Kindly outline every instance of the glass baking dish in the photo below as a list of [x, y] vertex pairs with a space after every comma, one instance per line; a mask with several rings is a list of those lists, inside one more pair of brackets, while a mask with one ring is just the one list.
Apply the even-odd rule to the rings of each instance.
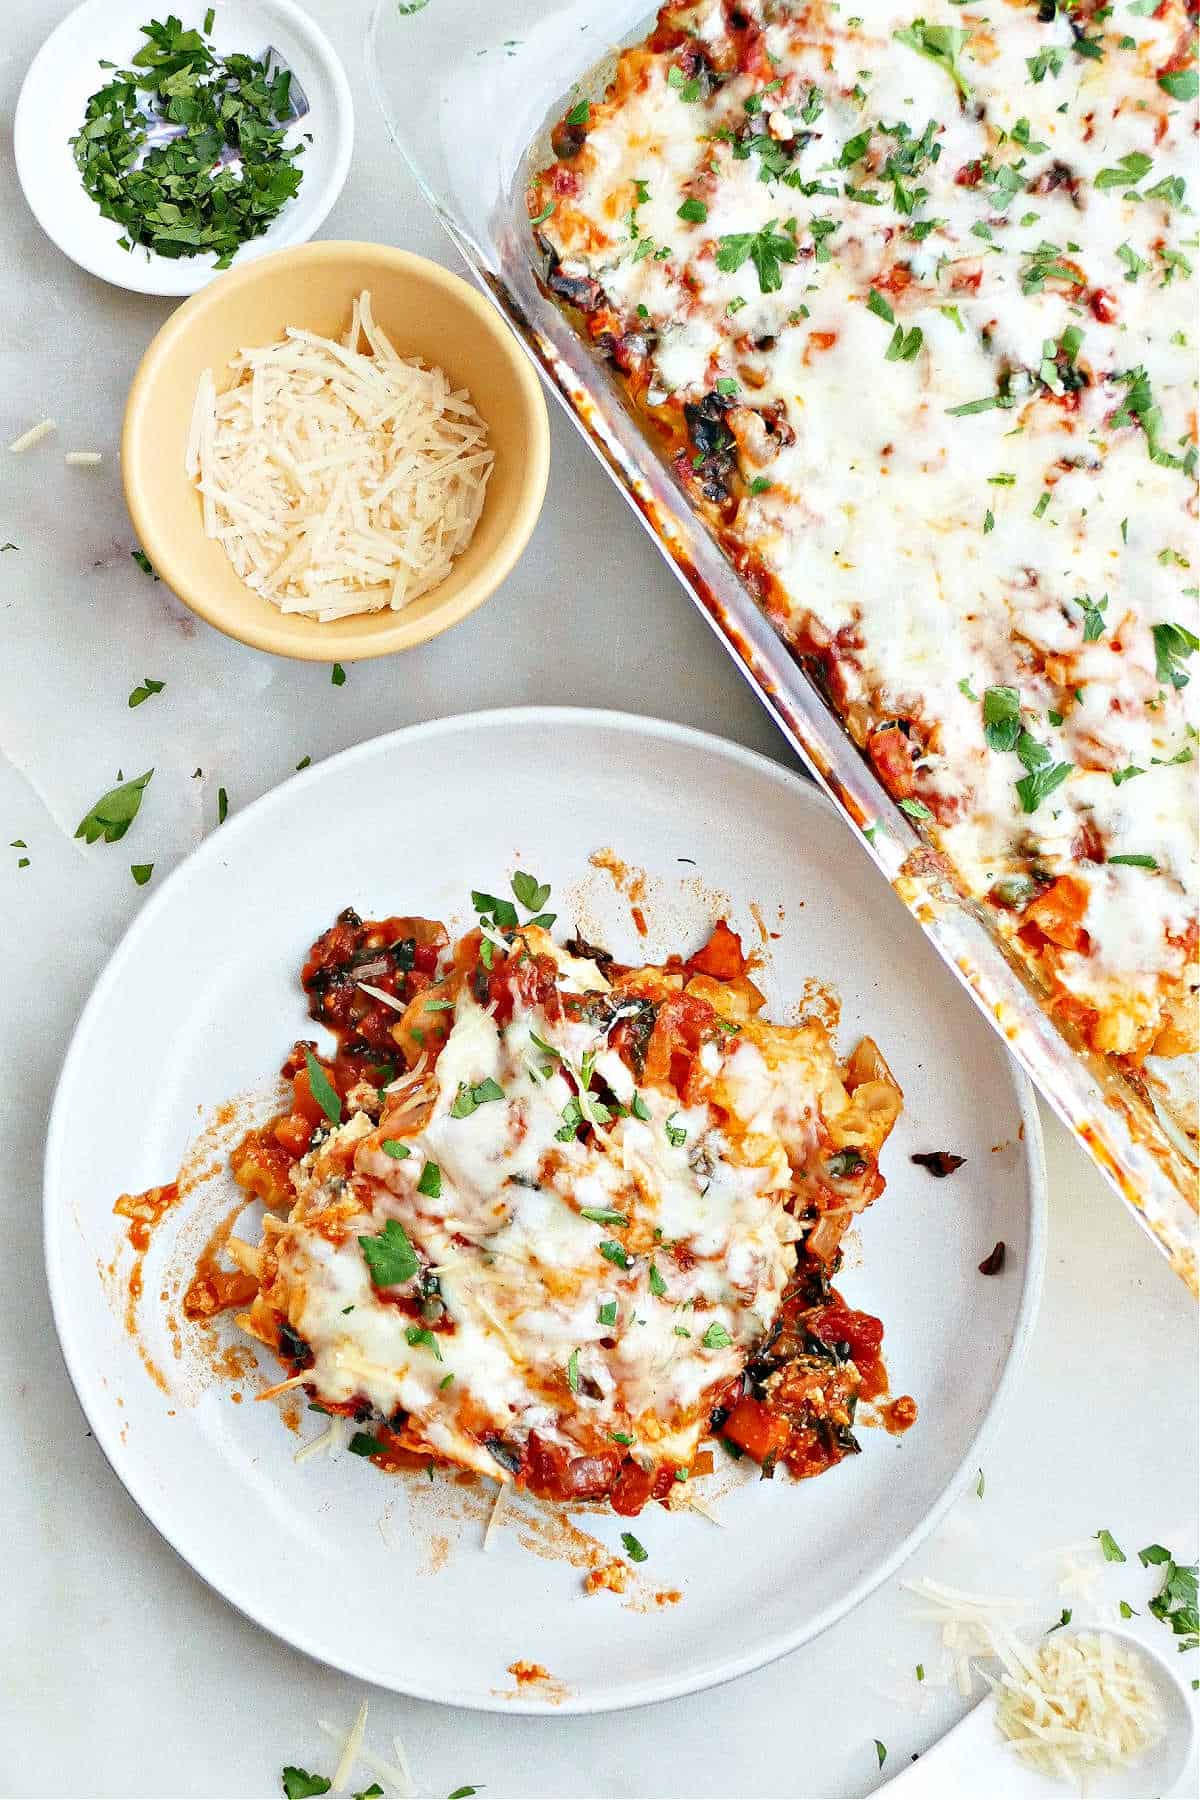
[[366, 45], [369, 76], [393, 137], [425, 196], [487, 294], [517, 332], [549, 385], [778, 725], [865, 843], [883, 875], [1038, 1086], [1193, 1292], [1197, 1292], [1196, 1173], [1185, 1120], [1195, 1097], [1180, 1092], [1194, 1076], [1191, 1059], [1177, 1059], [1139, 1089], [1104, 1059], [1068, 1043], [1025, 974], [1012, 963], [980, 911], [956, 895], [942, 868], [885, 791], [822, 696], [760, 611], [636, 421], [603, 359], [579, 336], [541, 283], [524, 198], [531, 174], [550, 160], [549, 127], [577, 97], [602, 94], [621, 46], [640, 40], [651, 26], [644, 0], [406, 0], [376, 0]]

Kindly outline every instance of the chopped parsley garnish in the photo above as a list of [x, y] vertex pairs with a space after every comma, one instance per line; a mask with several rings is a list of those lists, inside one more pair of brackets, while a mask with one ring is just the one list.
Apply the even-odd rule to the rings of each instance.
[[793, 263], [798, 255], [794, 237], [775, 229], [776, 221], [771, 219], [755, 233], [726, 234], [717, 239], [717, 268], [724, 273], [735, 273], [748, 259], [752, 262], [757, 274], [761, 293], [777, 291], [782, 287], [781, 263]]
[[578, 1348], [573, 1348], [569, 1356], [566, 1371], [567, 1384], [571, 1392], [578, 1394], [580, 1390], [580, 1380], [578, 1367], [579, 1353]]
[[896, 40], [942, 66], [950, 76], [963, 100], [970, 98], [971, 88], [959, 64], [959, 58], [971, 36], [969, 30], [945, 25], [931, 25], [919, 17], [911, 26], [893, 33]]
[[582, 1207], [579, 1216], [597, 1224], [620, 1226], [627, 1226], [630, 1222], [628, 1216], [619, 1210], [599, 1207], [594, 1208]]
[[340, 1125], [342, 1116], [342, 1101], [323, 1068], [311, 1051], [306, 1048], [305, 1052], [307, 1075], [312, 1096], [332, 1125]]
[[1159, 681], [1180, 689], [1188, 685], [1189, 677], [1178, 664], [1200, 648], [1200, 638], [1178, 623], [1163, 623], [1152, 626], [1156, 655], [1156, 674]]
[[632, 1562], [640, 1564], [648, 1559], [648, 1553], [638, 1539], [630, 1532], [622, 1532], [621, 1541]]
[[140, 887], [148, 883], [153, 873], [154, 863], [130, 865], [130, 871], [136, 885]]
[[1159, 866], [1156, 859], [1152, 855], [1129, 853], [1112, 855], [1108, 859], [1109, 865], [1113, 864], [1157, 870]]
[[1084, 616], [1083, 642], [1097, 641], [1102, 637], [1106, 623], [1104, 615], [1108, 602], [1108, 594], [1094, 601], [1086, 593], [1075, 597], [1074, 604], [1080, 608]]
[[102, 838], [108, 843], [116, 842], [124, 836], [138, 813], [146, 787], [155, 772], [151, 769], [140, 776], [111, 789], [100, 798], [81, 821], [74, 834], [76, 838], [82, 837], [89, 846]]
[[535, 227], [545, 223], [553, 214], [555, 210], [555, 202], [550, 201], [535, 215], [530, 220], [530, 224]]
[[340, 687], [345, 684], [346, 678], [346, 672], [343, 666], [336, 661], [331, 668], [331, 683], [336, 687]]
[[157, 694], [163, 691], [165, 685], [163, 681], [148, 677], [144, 677], [141, 684], [133, 689], [129, 695], [127, 704], [130, 709], [136, 708], [153, 695]]
[[492, 1078], [488, 1077], [480, 1083], [468, 1086], [465, 1082], [460, 1083], [455, 1099], [450, 1108], [450, 1116], [456, 1119], [462, 1119], [470, 1116], [481, 1106], [490, 1102], [503, 1101], [505, 1097], [503, 1090]]
[[442, 1187], [442, 1175], [440, 1167], [436, 1162], [427, 1160], [424, 1164], [421, 1175], [417, 1184], [417, 1191], [429, 1198], [440, 1198]]
[[1107, 1562], [1125, 1563], [1127, 1559], [1124, 1553], [1116, 1542], [1110, 1531], [1102, 1529], [1095, 1534]]
[[894, 314], [891, 304], [882, 294], [872, 287], [868, 295], [867, 304], [867, 309], [889, 324], [895, 324]]
[[698, 198], [686, 198], [677, 210], [677, 217], [685, 221], [698, 223], [703, 222], [707, 219], [708, 211], [706, 204]]
[[[148, 557], [142, 549], [138, 548], [130, 552], [131, 557], [142, 571], [157, 581], [159, 578]], [[3, 549], [17, 549], [16, 544], [4, 544]]]
[[1112, 418], [1112, 426], [1116, 428], [1136, 422], [1142, 426], [1151, 460], [1159, 466], [1183, 470], [1186, 475], [1194, 474], [1197, 460], [1194, 445], [1181, 458], [1162, 448], [1160, 440], [1164, 425], [1163, 414], [1154, 399], [1150, 381], [1145, 369], [1140, 366], [1117, 377], [1127, 388], [1125, 400]]
[[899, 809], [912, 819], [918, 821], [927, 821], [932, 819], [933, 815], [929, 808], [921, 801], [913, 798], [903, 798], [897, 801]]
[[217, 821], [219, 826], [224, 823], [228, 815], [228, 798], [227, 791], [224, 786], [219, 786], [217, 797]]
[[617, 1321], [617, 1301], [609, 1301], [600, 1305], [597, 1316], [598, 1323], [608, 1326], [614, 1326]]
[[1045, 1635], [1050, 1635], [1054, 1632], [1064, 1627], [1070, 1623], [1073, 1617], [1072, 1610], [1064, 1607], [1057, 1622], [1048, 1629]]
[[443, 1361], [435, 1334], [430, 1329], [411, 1325], [406, 1328], [405, 1334], [407, 1343], [412, 1347], [423, 1346], [429, 1349], [437, 1361]]
[[1026, 59], [1030, 80], [1035, 84], [1040, 84], [1048, 74], [1055, 76], [1060, 75], [1065, 64], [1066, 51], [1058, 46], [1051, 46], [1041, 50], [1034, 56]]
[[887, 1748], [880, 1739], [874, 1739], [874, 1745], [877, 1757], [878, 1768], [882, 1769], [887, 1758], [888, 1753]]
[[1118, 165], [1100, 169], [1094, 179], [1095, 186], [1101, 190], [1122, 187], [1126, 188], [1136, 185], [1152, 168], [1152, 157], [1140, 151], [1132, 151], [1120, 156]]
[[726, 1327], [718, 1322], [713, 1322], [706, 1330], [701, 1341], [704, 1347], [712, 1349], [726, 1347], [732, 1344], [733, 1340]]
[[1182, 103], [1195, 99], [1200, 91], [1200, 73], [1195, 66], [1188, 68], [1168, 71], [1158, 76], [1158, 86], [1172, 98]]
[[[348, 1446], [350, 1453], [358, 1456], [367, 1457], [387, 1454], [387, 1447], [381, 1440], [370, 1434], [357, 1431], [352, 1437]], [[305, 1792], [325, 1792], [329, 1784], [325, 1782], [325, 1786], [319, 1789], [305, 1790]]]
[[419, 1259], [402, 1225], [393, 1218], [386, 1222], [383, 1232], [377, 1236], [361, 1236], [357, 1239], [369, 1269], [373, 1285], [378, 1288], [385, 1288], [409, 1282], [419, 1269]]
[[628, 1269], [631, 1265], [632, 1260], [623, 1246], [615, 1240], [609, 1239], [603, 1241], [597, 1246], [599, 1253], [611, 1263], [622, 1269]]
[[1034, 813], [1044, 800], [1064, 782], [1072, 772], [1072, 765], [1065, 763], [1052, 764], [1047, 762], [1030, 770], [1028, 774], [1016, 782], [1016, 789], [1025, 813]]
[[921, 350], [923, 342], [923, 330], [918, 326], [914, 326], [906, 334], [902, 326], [897, 325], [893, 336], [885, 353], [885, 360], [910, 362], [914, 360]]
[[1156, 1543], [1139, 1551], [1139, 1560], [1143, 1566], [1164, 1565], [1164, 1573], [1159, 1591], [1149, 1603], [1149, 1610], [1153, 1616], [1170, 1627], [1174, 1635], [1181, 1640], [1177, 1647], [1180, 1652], [1200, 1648], [1200, 1611], [1198, 1607], [1198, 1565], [1178, 1565], [1169, 1551]]
[[[70, 140], [84, 186], [104, 217], [123, 227], [122, 247], [140, 245], [169, 260], [215, 252], [218, 268], [228, 267], [241, 244], [264, 233], [302, 184], [302, 170], [294, 164], [306, 146], [285, 142], [292, 109], [290, 69], [269, 75], [267, 63], [247, 54], [217, 55], [201, 31], [186, 29], [175, 15], [139, 27], [146, 41], [132, 59], [133, 67], [114, 71], [107, 83], [88, 98], [82, 129]], [[164, 122], [183, 129], [168, 142], [149, 144], [151, 130]]]
[[983, 1499], [985, 1492], [985, 1479], [983, 1470], [979, 1469], [978, 1474], [978, 1478], [975, 1491], [978, 1498]]
[[687, 78], [678, 66], [672, 64], [667, 73], [667, 85], [677, 92], [679, 99], [687, 103], [693, 103], [701, 97], [702, 85], [698, 77]]
[[[287, 1800], [311, 1800], [311, 1797], [323, 1795], [330, 1791], [331, 1779], [314, 1775], [296, 1766], [288, 1765], [282, 1769], [282, 1787]], [[359, 1450], [358, 1454], [365, 1454]]]
[[649, 1266], [649, 1285], [651, 1293], [656, 1297], [661, 1298], [665, 1296], [667, 1292], [666, 1284], [653, 1259]]
[[672, 1121], [677, 1117], [677, 1113], [673, 1113], [666, 1119], [664, 1128], [667, 1139], [670, 1145], [677, 1148], [683, 1146], [687, 1139], [687, 1127], [673, 1124]]
[[585, 99], [578, 102], [565, 116], [565, 124], [573, 126], [581, 125], [588, 122], [590, 115], [590, 103]]

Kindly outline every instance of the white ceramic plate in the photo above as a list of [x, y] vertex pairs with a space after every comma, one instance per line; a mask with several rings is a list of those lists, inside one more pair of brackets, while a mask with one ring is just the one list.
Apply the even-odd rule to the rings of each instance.
[[[56, 27], [33, 60], [21, 89], [14, 120], [14, 152], [19, 178], [31, 210], [54, 243], [84, 269], [119, 287], [150, 294], [187, 296], [206, 284], [216, 272], [213, 253], [175, 260], [159, 257], [139, 247], [130, 252], [119, 249], [120, 226], [103, 217], [82, 183], [69, 140], [81, 126], [87, 101], [112, 75], [98, 65], [102, 58], [125, 68], [144, 41], [139, 28], [152, 18], [174, 13], [188, 28], [202, 26], [209, 0], [172, 0], [171, 7], [157, 9], [145, 0], [86, 0]], [[233, 266], [286, 246], [306, 242], [320, 228], [345, 183], [353, 145], [353, 105], [345, 71], [326, 36], [293, 0], [214, 0], [213, 44], [219, 53], [241, 51], [256, 55], [272, 44], [293, 71], [309, 102], [310, 112], [290, 128], [288, 142], [312, 134], [299, 163], [305, 174], [299, 190], [264, 234], [239, 248]]]
[[[77, 1028], [55, 1099], [46, 1159], [46, 1252], [52, 1301], [67, 1363], [98, 1440], [137, 1503], [193, 1567], [247, 1614], [306, 1652], [379, 1684], [428, 1699], [487, 1708], [597, 1710], [655, 1700], [717, 1682], [792, 1649], [847, 1611], [909, 1555], [969, 1476], [1031, 1330], [1042, 1269], [1044, 1184], [1039, 1126], [1027, 1083], [903, 911], [880, 902], [876, 871], [814, 788], [760, 756], [677, 726], [588, 710], [526, 709], [438, 721], [361, 745], [291, 780], [216, 831], [145, 905], [103, 974]], [[269, 1080], [296, 1035], [312, 1035], [296, 973], [309, 942], [350, 902], [365, 916], [412, 910], [469, 926], [469, 888], [502, 891], [515, 866], [551, 881], [560, 918], [630, 961], [696, 945], [721, 910], [756, 944], [755, 905], [771, 934], [763, 981], [775, 1019], [793, 1017], [808, 976], [840, 993], [844, 1049], [865, 1029], [876, 1035], [906, 1093], [906, 1109], [883, 1157], [889, 1190], [868, 1214], [840, 1285], [849, 1302], [883, 1316], [893, 1391], [915, 1395], [921, 1418], [904, 1438], [863, 1430], [863, 1453], [813, 1482], [748, 1482], [720, 1500], [723, 1533], [701, 1516], [646, 1509], [635, 1528], [650, 1555], [638, 1578], [681, 1593], [679, 1604], [639, 1612], [607, 1593], [584, 1597], [578, 1568], [532, 1555], [502, 1523], [483, 1554], [478, 1517], [456, 1525], [453, 1483], [388, 1479], [357, 1458], [292, 1460], [296, 1444], [271, 1405], [231, 1404], [229, 1382], [203, 1381], [174, 1353], [158, 1292], [170, 1280], [171, 1228], [161, 1227], [146, 1269], [142, 1344], [167, 1375], [167, 1395], [150, 1381], [122, 1321], [121, 1278], [130, 1253], [111, 1209], [115, 1196], [172, 1178], [204, 1108]], [[648, 874], [644, 941], [611, 877], [587, 860], [604, 847]], [[913, 1151], [941, 1148], [968, 1158], [954, 1177], [938, 1182], [908, 1160]], [[563, 1690], [519, 1689], [505, 1671], [518, 1658], [542, 1663]], [[581, 1522], [618, 1552], [622, 1519], [590, 1513]], [[1008, 1246], [1004, 1274], [985, 1278], [976, 1267], [999, 1238]], [[97, 1274], [116, 1257], [118, 1284]]]

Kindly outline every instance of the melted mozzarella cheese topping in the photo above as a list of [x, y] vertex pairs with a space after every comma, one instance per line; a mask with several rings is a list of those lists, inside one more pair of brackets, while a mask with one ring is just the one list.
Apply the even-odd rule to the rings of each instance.
[[[817, 1143], [817, 1101], [837, 1069], [819, 1028], [795, 1030], [790, 1057], [733, 1036], [703, 1052], [722, 1106], [683, 1105], [658, 1089], [637, 1090], [631, 1072], [607, 1044], [605, 1026], [548, 1017], [540, 1006], [519, 1006], [504, 1026], [463, 987], [436, 1069], [436, 1098], [424, 1126], [403, 1138], [407, 1157], [387, 1153], [388, 1132], [357, 1113], [299, 1165], [297, 1209], [275, 1244], [292, 1326], [313, 1349], [312, 1383], [323, 1398], [341, 1402], [364, 1396], [384, 1418], [403, 1408], [433, 1451], [505, 1480], [508, 1473], [485, 1447], [489, 1437], [520, 1445], [531, 1431], [578, 1452], [619, 1442], [686, 1465], [706, 1430], [714, 1394], [735, 1375], [779, 1308], [800, 1227], [785, 1205], [799, 1167]], [[396, 1219], [432, 1274], [450, 1327], [413, 1341], [422, 1321], [393, 1302], [418, 1298], [422, 1277], [379, 1292], [358, 1240], [378, 1236]], [[585, 1144], [571, 1123], [585, 1059], [628, 1113], [601, 1119]], [[593, 966], [555, 950], [563, 985], [607, 986]], [[502, 1096], [469, 1104], [480, 1089]]]
[[[1179, 0], [1084, 22], [1060, 7], [1048, 24], [1027, 0], [964, 6], [747, 0], [741, 12], [764, 31], [750, 69], [718, 6], [668, 6], [664, 16], [692, 36], [666, 52], [628, 52], [610, 99], [593, 107], [583, 146], [541, 190], [555, 210], [540, 227], [568, 275], [593, 276], [649, 369], [649, 401], [727, 399], [722, 425], [744, 494], [725, 535], [753, 550], [782, 595], [785, 627], [838, 642], [839, 702], [853, 719], [918, 724], [917, 791], [932, 807], [935, 834], [976, 894], [1014, 871], [1077, 875], [1087, 888], [1086, 949], [1061, 961], [1060, 984], [1113, 1020], [1102, 1047], [1123, 1051], [1192, 984], [1198, 867], [1195, 740], [1200, 716], [1195, 500], [1195, 112], [1157, 78], [1191, 43]], [[1041, 795], [1019, 789], [1030, 762], [988, 741], [985, 699], [990, 688], [1017, 690], [1025, 754], [1064, 774]], [[697, 46], [719, 73], [691, 76]], [[783, 251], [761, 263], [762, 233]]]

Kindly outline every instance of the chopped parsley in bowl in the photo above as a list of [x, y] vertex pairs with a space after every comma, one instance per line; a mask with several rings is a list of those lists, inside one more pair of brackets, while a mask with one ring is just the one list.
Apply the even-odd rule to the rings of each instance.
[[84, 185], [103, 215], [124, 227], [119, 246], [130, 251], [140, 245], [170, 260], [215, 251], [218, 270], [229, 266], [242, 243], [261, 235], [301, 186], [303, 142], [286, 142], [287, 123], [308, 108], [288, 69], [274, 53], [217, 55], [210, 41], [215, 9], [209, 8], [202, 29], [185, 29], [176, 15], [140, 27], [145, 42], [132, 58], [132, 67], [114, 70], [108, 82], [88, 99], [82, 130], [70, 141]]

